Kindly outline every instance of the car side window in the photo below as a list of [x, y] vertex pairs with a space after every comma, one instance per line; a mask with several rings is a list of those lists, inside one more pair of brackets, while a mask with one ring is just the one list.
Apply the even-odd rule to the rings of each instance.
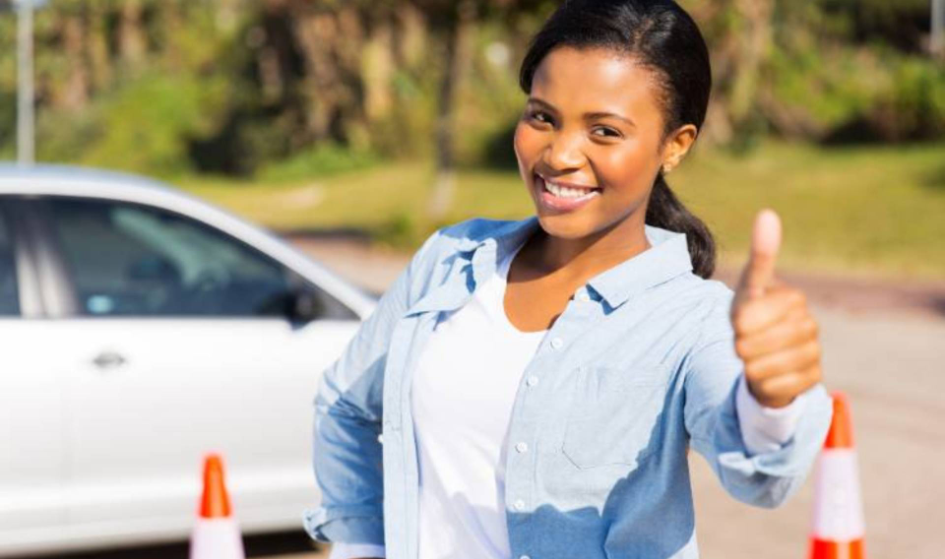
[[315, 311], [305, 318], [333, 318], [339, 304], [317, 287], [308, 284], [278, 262], [239, 240], [190, 218], [148, 206], [119, 202], [72, 198], [50, 198], [52, 226], [72, 281], [81, 315], [92, 316], [291, 317], [293, 303], [301, 289], [308, 295], [307, 302], [315, 295]]
[[0, 316], [16, 316], [20, 315], [19, 301], [11, 223], [5, 215], [2, 207], [0, 207]]

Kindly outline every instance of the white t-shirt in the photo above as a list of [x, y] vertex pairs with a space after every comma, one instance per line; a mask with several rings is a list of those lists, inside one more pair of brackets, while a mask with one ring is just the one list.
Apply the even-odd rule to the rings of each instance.
[[[413, 374], [411, 398], [419, 461], [419, 559], [510, 559], [504, 491], [507, 432], [518, 385], [522, 374], [548, 331], [522, 332], [510, 323], [503, 307], [507, 274], [518, 248], [497, 265], [496, 273], [478, 288], [466, 305], [448, 314], [444, 313], [421, 353]], [[755, 454], [775, 450], [792, 437], [801, 409], [796, 403], [776, 410], [762, 407], [749, 393], [741, 380], [735, 404], [747, 449]], [[384, 546], [356, 544], [336, 544], [329, 559], [344, 559], [385, 556]]]
[[420, 470], [419, 516], [419, 559], [447, 558], [456, 559], [507, 559], [510, 555], [504, 502], [505, 456], [504, 450], [517, 389], [523, 372], [535, 353], [547, 331], [523, 332], [512, 326], [505, 313], [503, 302], [510, 257], [501, 262], [495, 274], [478, 289], [470, 301], [438, 324], [419, 358], [413, 381], [412, 402]]

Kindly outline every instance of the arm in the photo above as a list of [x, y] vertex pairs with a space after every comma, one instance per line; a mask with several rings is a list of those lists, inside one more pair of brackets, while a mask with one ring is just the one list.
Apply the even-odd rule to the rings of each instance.
[[[808, 311], [805, 298], [800, 291], [785, 285], [774, 277], [774, 268], [781, 238], [780, 222], [775, 212], [765, 211], [757, 216], [753, 233], [751, 257], [743, 272], [737, 291], [714, 305], [703, 325], [700, 338], [689, 357], [687, 366], [685, 420], [695, 448], [707, 457], [726, 489], [738, 499], [762, 506], [777, 506], [800, 486], [820, 449], [830, 423], [832, 403], [821, 384], [820, 346], [817, 337], [817, 324]], [[758, 429], [742, 430], [751, 422], [752, 404], [760, 404], [764, 409], [754, 408], [754, 428], [767, 421], [772, 429], [796, 422], [796, 426], [772, 440], [757, 441]], [[753, 443], [750, 450], [745, 441]]]
[[778, 450], [793, 438], [799, 419], [803, 413], [805, 400], [797, 399], [787, 406], [780, 408], [771, 408], [762, 406], [750, 392], [744, 376], [738, 379], [737, 393], [735, 398], [736, 412], [743, 440], [747, 449], [751, 455], [755, 455]]
[[383, 376], [390, 339], [396, 323], [413, 302], [417, 274], [421, 273], [424, 256], [438, 237], [437, 232], [427, 240], [406, 268], [380, 300], [372, 315], [363, 323], [338, 360], [324, 372], [315, 401], [314, 452], [314, 468], [322, 494], [321, 507], [305, 512], [305, 524], [310, 536], [319, 541], [384, 546], [382, 448], [378, 438], [381, 432]]
[[[769, 508], [778, 506], [800, 487], [820, 449], [828, 427], [832, 408], [829, 396], [819, 383], [798, 396], [785, 413], [799, 409], [793, 431], [783, 443], [762, 439], [757, 446], [758, 438], [748, 435], [760, 426], [750, 419], [751, 412], [743, 419], [738, 413], [746, 404], [738, 404], [738, 393], [744, 383], [744, 365], [734, 348], [734, 333], [729, 318], [727, 304], [723, 301], [716, 304], [705, 320], [702, 335], [686, 362], [686, 381], [685, 423], [694, 449], [705, 457], [728, 493], [746, 503]], [[748, 424], [743, 432], [743, 422]], [[764, 411], [760, 404], [752, 402]], [[753, 443], [750, 448], [746, 439]]]

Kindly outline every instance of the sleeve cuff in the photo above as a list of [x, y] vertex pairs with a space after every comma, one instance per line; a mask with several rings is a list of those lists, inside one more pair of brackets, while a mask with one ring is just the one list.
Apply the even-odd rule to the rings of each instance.
[[386, 551], [385, 547], [371, 544], [356, 544], [338, 543], [333, 545], [328, 559], [382, 558], [386, 557]]
[[739, 426], [745, 447], [751, 455], [763, 454], [778, 451], [794, 436], [800, 418], [805, 406], [805, 399], [801, 395], [788, 405], [782, 408], [770, 408], [762, 406], [749, 391], [744, 376], [740, 376], [736, 396], [736, 410]]
[[306, 530], [312, 539], [325, 543], [334, 542], [348, 542], [373, 545], [383, 547], [385, 542], [383, 516], [374, 505], [357, 505], [341, 507], [321, 507], [305, 512], [303, 519]]

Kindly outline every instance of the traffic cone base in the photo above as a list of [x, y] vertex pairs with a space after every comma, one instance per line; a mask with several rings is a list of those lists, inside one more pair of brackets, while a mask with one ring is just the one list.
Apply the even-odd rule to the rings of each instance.
[[847, 542], [826, 541], [815, 539], [811, 541], [810, 559], [863, 559], [865, 556], [863, 538]]
[[232, 518], [216, 518], [214, 519], [200, 519], [195, 526], [193, 531], [190, 549], [190, 557], [195, 559], [210, 558], [244, 558], [244, 551], [240, 533], [237, 525]]
[[813, 521], [812, 538], [830, 541], [850, 541], [861, 539], [865, 532], [859, 483], [859, 477], [856, 452], [852, 449], [842, 448], [824, 449], [818, 460], [818, 468], [815, 480], [815, 492], [819, 497], [815, 503]]
[[865, 530], [858, 469], [850, 412], [846, 397], [841, 393], [833, 393], [833, 419], [822, 451], [817, 460], [814, 484], [814, 507], [810, 543], [809, 559], [865, 559], [864, 542]]

